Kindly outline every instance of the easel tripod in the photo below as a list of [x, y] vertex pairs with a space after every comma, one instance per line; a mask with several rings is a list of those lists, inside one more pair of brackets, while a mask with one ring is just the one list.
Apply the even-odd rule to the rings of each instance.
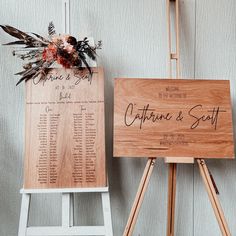
[[[167, 20], [168, 32], [169, 54], [169, 73], [171, 79], [172, 77], [172, 63], [175, 64], [176, 78], [179, 78], [179, 36], [179, 0], [167, 0]], [[194, 163], [194, 158], [185, 158], [177, 157], [175, 158], [169, 157], [165, 159], [165, 163], [169, 163], [168, 186], [168, 207], [167, 230], [167, 236], [174, 236], [175, 210], [176, 184], [177, 163]], [[211, 203], [217, 220], [222, 234], [224, 236], [229, 236], [231, 235], [222, 209], [219, 201], [217, 195], [215, 187], [213, 181], [206, 164], [204, 159], [197, 159], [197, 161], [202, 178]], [[128, 220], [123, 236], [131, 236], [133, 232], [134, 228], [144, 197], [157, 157], [149, 157], [141, 180], [139, 186], [131, 211]], [[172, 1], [174, 5], [175, 37], [175, 51], [173, 54], [172, 45], [171, 24], [170, 15], [171, 17], [170, 5]]]

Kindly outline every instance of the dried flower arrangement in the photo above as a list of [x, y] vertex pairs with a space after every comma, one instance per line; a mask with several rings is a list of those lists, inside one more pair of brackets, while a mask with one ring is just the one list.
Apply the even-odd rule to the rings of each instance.
[[26, 33], [19, 30], [11, 26], [5, 25], [0, 25], [0, 26], [5, 32], [14, 37], [20, 40], [4, 44], [2, 45], [14, 45], [21, 46], [17, 50], [13, 50], [13, 55], [18, 57], [23, 60], [27, 60], [27, 63], [23, 65], [24, 71], [15, 74], [21, 76], [20, 80], [18, 81], [16, 85], [24, 81], [40, 76], [40, 79], [46, 75], [48, 69], [55, 63], [61, 64], [64, 68], [71, 68], [75, 67], [81, 69], [83, 64], [85, 65], [91, 75], [92, 75], [92, 71], [87, 61], [87, 57], [95, 61], [97, 55], [96, 52], [97, 49], [101, 49], [102, 44], [100, 40], [94, 47], [89, 45], [89, 41], [86, 37], [82, 40], [78, 40], [74, 37], [69, 35], [56, 35], [55, 28], [53, 22], [50, 22], [48, 28], [48, 39], [41, 36], [35, 33]]

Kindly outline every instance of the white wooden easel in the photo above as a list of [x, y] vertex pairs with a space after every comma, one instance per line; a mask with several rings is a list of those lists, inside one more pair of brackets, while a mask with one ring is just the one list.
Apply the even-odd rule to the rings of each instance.
[[[19, 228], [18, 236], [51, 236], [49, 235], [57, 236], [62, 235], [67, 236], [74, 235], [78, 236], [95, 235], [111, 236], [113, 235], [111, 215], [110, 200], [108, 187], [104, 187], [100, 188], [91, 188], [59, 189], [21, 189], [22, 199]], [[33, 194], [37, 194], [40, 193], [62, 193], [62, 225], [60, 226], [31, 227], [28, 226], [29, 211], [31, 196]], [[101, 193], [102, 200], [102, 204], [104, 219], [104, 226], [74, 226], [74, 202], [73, 193], [90, 193]]]
[[[113, 236], [112, 221], [111, 214], [110, 199], [109, 190], [108, 186], [107, 187], [87, 188], [81, 188], [49, 189], [21, 189], [22, 199], [19, 226], [18, 236], [41, 236], [46, 235], [48, 236], [52, 235], [56, 236], [63, 235], [67, 236], [72, 235], [84, 236], [89, 235], [94, 235]], [[56, 226], [32, 227], [28, 226], [29, 212], [31, 197], [32, 194], [38, 194], [41, 193], [58, 193], [62, 194], [62, 226]], [[104, 226], [74, 226], [74, 193], [101, 193], [102, 205], [104, 222]], [[62, 0], [62, 7], [63, 23], [64, 33], [70, 33], [70, 0]], [[92, 65], [96, 67], [96, 64]]]

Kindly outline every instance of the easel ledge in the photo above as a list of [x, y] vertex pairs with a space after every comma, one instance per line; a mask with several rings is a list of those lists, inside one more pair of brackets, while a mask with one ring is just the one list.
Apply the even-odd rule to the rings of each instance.
[[165, 163], [183, 163], [190, 164], [194, 164], [194, 158], [190, 157], [165, 157], [164, 159]]
[[109, 191], [109, 187], [98, 187], [94, 188], [63, 188], [57, 189], [59, 188], [51, 189], [26, 189], [22, 188], [20, 191], [21, 194], [27, 194], [44, 193], [81, 193], [98, 192], [107, 192]]
[[[109, 186], [105, 187], [85, 188], [81, 188], [43, 189], [21, 189], [22, 199], [20, 220], [18, 236], [24, 236], [28, 235], [33, 236], [63, 235], [65, 236], [70, 235], [102, 235], [111, 236], [113, 235], [111, 214], [110, 201], [109, 190]], [[41, 194], [45, 194], [58, 193], [62, 195], [62, 226], [28, 226], [29, 210], [31, 198], [31, 194]], [[102, 204], [104, 223], [104, 225], [100, 226], [74, 226], [74, 193], [101, 193]]]

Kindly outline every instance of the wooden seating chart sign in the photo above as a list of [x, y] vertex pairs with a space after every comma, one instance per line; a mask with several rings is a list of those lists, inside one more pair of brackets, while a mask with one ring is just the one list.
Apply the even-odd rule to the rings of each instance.
[[88, 187], [106, 187], [105, 154], [104, 112], [104, 78], [102, 68], [94, 68], [92, 78], [86, 69], [82, 70], [72, 69], [50, 69], [44, 79], [34, 79], [26, 81], [26, 127], [25, 134], [26, 138], [25, 147], [25, 169], [24, 188], [65, 188]]
[[229, 81], [217, 80], [195, 80], [149, 79], [115, 79], [114, 106], [114, 156], [119, 157], [182, 157], [205, 158], [234, 158], [234, 149], [232, 119], [232, 112], [230, 94], [230, 86]]

